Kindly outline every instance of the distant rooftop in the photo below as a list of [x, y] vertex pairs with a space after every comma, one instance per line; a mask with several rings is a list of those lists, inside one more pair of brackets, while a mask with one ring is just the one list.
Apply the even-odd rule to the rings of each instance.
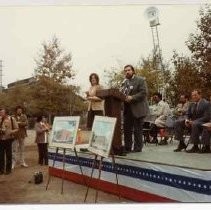
[[24, 85], [31, 84], [35, 82], [35, 77], [31, 77], [29, 78], [24, 79], [20, 80], [19, 80], [15, 82], [10, 83], [7, 85], [8, 89], [12, 88], [17, 85]]

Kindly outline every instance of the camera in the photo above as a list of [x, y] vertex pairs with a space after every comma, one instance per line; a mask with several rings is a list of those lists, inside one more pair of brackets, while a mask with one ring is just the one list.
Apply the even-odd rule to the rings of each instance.
[[5, 130], [4, 129], [0, 129], [0, 135], [1, 135], [5, 134]]
[[35, 172], [34, 177], [34, 182], [35, 184], [39, 184], [43, 182], [43, 176], [42, 172]]

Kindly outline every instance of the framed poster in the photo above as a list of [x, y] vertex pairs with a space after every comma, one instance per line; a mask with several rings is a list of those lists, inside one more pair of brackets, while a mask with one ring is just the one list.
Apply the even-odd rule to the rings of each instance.
[[87, 149], [89, 146], [90, 139], [92, 136], [92, 131], [86, 130], [81, 130], [79, 129], [78, 131], [76, 140], [75, 145], [76, 149]]
[[109, 156], [113, 138], [114, 131], [116, 123], [116, 118], [111, 117], [99, 116], [95, 116], [92, 128], [92, 136], [90, 139], [88, 150], [96, 154], [104, 157], [108, 157]]
[[50, 137], [49, 146], [56, 147], [66, 148], [70, 148], [73, 149], [75, 145], [80, 118], [79, 116], [66, 116], [64, 117], [55, 117], [54, 120], [51, 135]]

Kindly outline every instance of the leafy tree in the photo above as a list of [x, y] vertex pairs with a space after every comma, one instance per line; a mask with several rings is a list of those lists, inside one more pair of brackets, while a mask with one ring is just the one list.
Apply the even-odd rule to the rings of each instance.
[[187, 42], [186, 43], [188, 47], [192, 54], [192, 58], [194, 63], [195, 63], [197, 68], [199, 72], [199, 76], [201, 77], [201, 87], [206, 95], [208, 90], [211, 86], [211, 4], [208, 4], [206, 5], [200, 9], [199, 14], [199, 18], [197, 22], [197, 30], [195, 33], [191, 33]]
[[169, 68], [167, 63], [163, 64], [163, 70], [155, 69], [154, 58], [151, 58], [150, 56], [147, 58], [142, 58], [137, 66], [137, 75], [139, 75], [145, 77], [147, 82], [149, 92], [149, 96], [150, 96], [155, 92], [159, 92], [164, 93], [165, 91], [165, 97], [167, 97], [166, 92], [166, 88], [170, 77], [170, 73]]
[[[163, 86], [163, 84], [167, 84], [169, 80], [170, 76], [170, 71], [168, 70], [168, 66], [169, 65], [165, 64], [165, 68], [163, 71], [154, 69], [154, 64], [153, 60], [150, 56], [147, 58], [142, 58], [139, 62], [135, 67], [135, 69], [136, 75], [143, 76], [146, 80], [148, 88], [149, 94], [148, 93], [149, 98], [155, 92], [160, 91]], [[120, 88], [121, 84], [124, 79], [124, 76], [123, 67], [119, 68], [113, 68], [109, 71], [110, 70], [105, 71], [107, 79], [108, 79], [108, 86], [111, 87]]]
[[[4, 90], [0, 95], [0, 102], [1, 106], [4, 106], [8, 108], [11, 113], [14, 113], [15, 108], [17, 105], [21, 105], [21, 106], [26, 108], [27, 104], [31, 101], [32, 101], [32, 97], [30, 94], [30, 87], [21, 85], [15, 85], [13, 88]], [[24, 110], [27, 111], [29, 110]]]
[[61, 83], [62, 83], [67, 79], [71, 79], [74, 75], [74, 71], [73, 71], [71, 62], [72, 58], [70, 53], [66, 54], [63, 49], [62, 50], [60, 44], [58, 40], [59, 39], [54, 36], [52, 40], [48, 43], [44, 42], [42, 45], [42, 51], [37, 60], [36, 58], [35, 61], [37, 66], [35, 70], [35, 74], [37, 78], [44, 77], [49, 78], [56, 82]]
[[181, 94], [186, 94], [190, 96], [191, 91], [196, 88], [201, 88], [201, 79], [199, 75], [199, 73], [196, 67], [191, 58], [189, 58], [185, 56], [181, 56], [176, 52], [174, 52], [172, 59], [172, 60], [174, 67], [174, 72], [173, 72], [170, 80], [169, 83], [170, 84], [168, 89], [169, 97], [170, 97], [173, 104], [175, 105], [178, 103], [178, 99]]
[[[71, 100], [70, 96], [77, 94], [76, 89], [71, 87], [66, 84], [68, 80], [73, 78], [75, 74], [72, 68], [71, 59], [72, 61], [71, 54], [65, 54], [64, 50], [62, 50], [58, 40], [55, 36], [49, 43], [44, 42], [42, 45], [42, 52], [37, 60], [35, 60], [37, 66], [35, 70], [35, 74], [37, 79], [36, 87], [35, 85], [33, 95], [35, 99], [39, 100], [39, 110], [44, 113], [48, 113], [50, 118], [51, 115], [59, 115], [70, 114], [70, 100]], [[36, 109], [35, 107], [32, 108]]]
[[117, 67], [113, 67], [109, 70], [105, 70], [104, 72], [107, 79], [107, 84], [108, 88], [120, 88], [122, 83], [124, 79], [124, 74], [123, 67], [119, 67], [121, 66]]
[[27, 83], [20, 82], [16, 84], [11, 88], [9, 88], [0, 93], [0, 104], [7, 107], [13, 112], [15, 107], [18, 105], [24, 106], [28, 115], [33, 116], [44, 114], [49, 116], [50, 121], [52, 121], [51, 116], [60, 115], [73, 115], [77, 112], [79, 114], [87, 108], [83, 100], [79, 95], [79, 87], [68, 85], [68, 80], [74, 78], [74, 72], [71, 65], [71, 58], [70, 54], [65, 54], [63, 49], [61, 50], [57, 37], [54, 37], [51, 42], [42, 44], [43, 50], [42, 55], [41, 53], [36, 61], [37, 66], [35, 70], [36, 77], [34, 78], [33, 82]]

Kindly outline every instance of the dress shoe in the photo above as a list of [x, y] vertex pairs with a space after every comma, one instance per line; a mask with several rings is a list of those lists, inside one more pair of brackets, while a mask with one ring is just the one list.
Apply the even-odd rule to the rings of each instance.
[[5, 173], [2, 171], [0, 171], [0, 175], [3, 175]]
[[29, 166], [25, 163], [22, 163], [21, 166], [27, 168]]
[[123, 151], [118, 154], [116, 155], [121, 156], [126, 156], [127, 154], [127, 153]]
[[4, 174], [8, 175], [12, 172], [10, 171], [6, 171], [6, 173]]
[[161, 140], [158, 144], [159, 145], [167, 145], [168, 143], [166, 139]]
[[134, 153], [138, 152], [142, 152], [142, 150], [140, 149], [135, 149], [131, 151]]
[[188, 153], [197, 153], [201, 150], [198, 148], [198, 145], [194, 145], [191, 149], [185, 151]]
[[129, 149], [126, 149], [125, 147], [124, 151], [125, 153], [129, 153], [133, 150]]
[[157, 138], [153, 138], [153, 140], [148, 143], [154, 144], [157, 144], [158, 143], [158, 139]]
[[[113, 149], [112, 153], [113, 155], [122, 156], [126, 156], [127, 154], [127, 150], [126, 149], [122, 147], [122, 148], [117, 149]], [[46, 161], [45, 163], [47, 163]]]
[[150, 143], [150, 138], [146, 138], [144, 142], [145, 143]]
[[210, 146], [203, 146], [201, 150], [200, 149], [199, 153], [211, 153]]
[[84, 152], [88, 152], [88, 149], [86, 148], [80, 148], [80, 151]]
[[163, 138], [165, 139], [163, 140], [167, 140], [166, 141], [170, 138], [167, 136]]
[[174, 150], [174, 152], [178, 152], [182, 151], [182, 150], [187, 148], [187, 146], [183, 141], [182, 143], [180, 142], [177, 148], [177, 149]]

